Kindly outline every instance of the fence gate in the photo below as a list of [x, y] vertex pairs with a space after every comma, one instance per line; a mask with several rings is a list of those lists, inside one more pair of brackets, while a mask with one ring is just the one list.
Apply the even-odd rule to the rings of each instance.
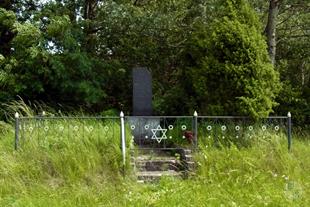
[[196, 117], [190, 116], [130, 116], [126, 118], [126, 125], [129, 130], [130, 135], [126, 138], [131, 138], [134, 144], [141, 149], [176, 149], [180, 147], [185, 147], [190, 148], [194, 147], [197, 142], [197, 133], [195, 133], [195, 122], [197, 121]]

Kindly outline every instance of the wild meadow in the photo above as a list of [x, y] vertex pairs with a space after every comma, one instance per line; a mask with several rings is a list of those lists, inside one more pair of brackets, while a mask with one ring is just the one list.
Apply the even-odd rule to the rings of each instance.
[[[310, 39], [310, 0], [150, 0], [0, 0], [0, 207], [70, 207], [129, 206], [138, 207], [209, 206], [213, 207], [264, 206], [310, 207]], [[120, 109], [126, 114], [190, 116], [184, 119], [153, 122], [159, 128], [147, 127], [153, 134], [144, 137], [151, 138], [157, 146], [164, 142], [168, 147], [176, 144], [183, 147], [192, 144], [199, 148], [193, 154], [196, 165], [194, 173], [186, 179], [166, 177], [157, 182], [141, 184], [137, 180], [129, 158], [137, 152], [126, 151], [127, 159], [124, 167], [120, 145]], [[293, 133], [292, 149], [288, 151], [288, 141], [286, 136], [288, 111], [292, 113]], [[254, 121], [212, 119], [201, 115], [246, 116]], [[15, 149], [14, 112], [19, 112], [19, 138]], [[127, 137], [136, 136], [129, 120], [125, 117]], [[272, 115], [283, 115], [279, 122], [265, 119], [261, 124], [255, 121]], [[99, 116], [116, 115], [115, 119], [84, 117], [93, 113]], [[176, 152], [183, 151], [174, 149], [170, 157], [183, 159]], [[191, 137], [198, 135], [198, 145]], [[127, 149], [134, 143], [127, 139]], [[136, 128], [146, 130], [144, 123]], [[80, 118], [63, 118], [66, 116], [80, 116]], [[26, 119], [39, 114], [36, 119]], [[46, 111], [43, 119], [42, 110]]]
[[[294, 134], [293, 146], [290, 153], [287, 149], [287, 142], [285, 134], [277, 135], [271, 133], [263, 139], [257, 138], [252, 140], [250, 145], [243, 147], [232, 144], [228, 146], [207, 146], [201, 144], [195, 155], [197, 166], [195, 174], [186, 179], [163, 177], [159, 182], [142, 184], [137, 183], [130, 167], [126, 168], [124, 176], [122, 169], [121, 152], [119, 145], [119, 131], [114, 127], [113, 134], [104, 134], [100, 136], [85, 136], [85, 131], [77, 130], [75, 134], [67, 135], [67, 130], [59, 134], [59, 127], [51, 127], [47, 133], [39, 133], [32, 131], [36, 135], [34, 139], [25, 139], [21, 144], [18, 150], [14, 150], [14, 125], [1, 122], [0, 143], [0, 206], [61, 206], [65, 207], [88, 206], [310, 206], [310, 141], [309, 136], [300, 137]], [[64, 121], [60, 121], [56, 126], [68, 126]], [[99, 124], [92, 131], [98, 130]]]

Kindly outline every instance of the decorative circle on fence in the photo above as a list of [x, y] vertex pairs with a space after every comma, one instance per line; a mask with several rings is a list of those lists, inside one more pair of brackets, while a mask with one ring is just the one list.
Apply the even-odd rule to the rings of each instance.
[[240, 130], [240, 126], [237, 125], [235, 128], [236, 131], [239, 131]]
[[65, 130], [64, 129], [64, 128], [61, 124], [59, 127], [60, 132], [61, 131]]
[[264, 125], [262, 127], [263, 132], [264, 131], [268, 128]]
[[173, 130], [173, 125], [169, 125], [168, 128], [169, 130]]
[[208, 131], [211, 131], [212, 130], [212, 126], [208, 125], [207, 128]]
[[150, 126], [151, 125], [146, 125], [144, 126], [145, 130], [148, 130]]
[[182, 130], [186, 130], [187, 126], [186, 128], [186, 125], [182, 125], [181, 128]]
[[135, 125], [131, 125], [130, 129], [131, 127], [131, 130], [135, 130]]
[[248, 127], [251, 132], [253, 130], [253, 126], [250, 126]]
[[30, 126], [29, 129], [30, 134], [33, 130], [33, 127]]
[[48, 125], [47, 127], [46, 125], [44, 128], [44, 132], [45, 130], [47, 132], [49, 129]]
[[228, 128], [224, 125], [222, 126], [221, 127], [222, 131], [224, 131]]
[[107, 127], [106, 125], [104, 128], [104, 132], [105, 130], [107, 132], [109, 129], [108, 125]]
[[279, 125], [275, 126], [275, 130], [278, 131], [279, 130], [279, 126], [277, 126]]

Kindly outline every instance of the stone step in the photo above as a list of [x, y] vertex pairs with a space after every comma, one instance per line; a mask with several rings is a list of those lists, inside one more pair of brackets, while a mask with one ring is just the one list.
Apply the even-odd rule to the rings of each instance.
[[178, 171], [181, 163], [173, 159], [169, 159], [171, 160], [144, 160], [136, 161], [135, 165], [137, 170], [142, 171], [162, 171], [173, 170]]
[[183, 157], [183, 161], [187, 161], [185, 162], [192, 161], [193, 160], [193, 156], [191, 155], [186, 155]]
[[[158, 180], [163, 176], [169, 176], [174, 177], [183, 178], [187, 177], [191, 175], [195, 168], [195, 163], [192, 154], [192, 150], [188, 149], [169, 150], [153, 149], [148, 150], [146, 149], [140, 148], [136, 153], [132, 153], [131, 165], [133, 166], [135, 172], [137, 177], [137, 181], [141, 183], [154, 181]], [[175, 156], [175, 153], [179, 154], [181, 156]]]
[[188, 149], [184, 149], [182, 150], [185, 155], [187, 154], [191, 154], [192, 152], [192, 150]]
[[158, 156], [158, 155], [163, 156], [174, 156], [175, 153], [179, 153], [180, 150], [176, 148], [177, 149], [171, 149], [155, 148], [143, 148], [139, 147], [141, 148], [131, 149], [131, 153], [132, 155], [136, 154], [141, 155], [153, 155], [151, 154]]
[[167, 161], [176, 160], [176, 157], [172, 156], [167, 156], [157, 155], [159, 156], [151, 155], [141, 155], [137, 156], [134, 160], [135, 162], [140, 161]]
[[173, 170], [170, 170], [166, 171], [143, 171], [137, 172], [137, 174], [138, 182], [142, 180], [145, 182], [148, 181], [154, 181], [159, 180], [162, 176], [177, 177], [181, 178], [182, 177], [182, 173], [181, 172], [177, 172]]
[[186, 165], [186, 170], [189, 171], [194, 171], [196, 168], [196, 163], [192, 161], [187, 162], [185, 163]]

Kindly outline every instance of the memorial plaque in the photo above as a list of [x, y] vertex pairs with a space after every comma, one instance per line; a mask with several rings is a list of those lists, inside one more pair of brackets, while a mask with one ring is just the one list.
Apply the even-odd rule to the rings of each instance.
[[152, 115], [152, 79], [150, 71], [146, 68], [140, 67], [138, 67], [133, 69], [133, 115], [136, 116], [148, 116]]

